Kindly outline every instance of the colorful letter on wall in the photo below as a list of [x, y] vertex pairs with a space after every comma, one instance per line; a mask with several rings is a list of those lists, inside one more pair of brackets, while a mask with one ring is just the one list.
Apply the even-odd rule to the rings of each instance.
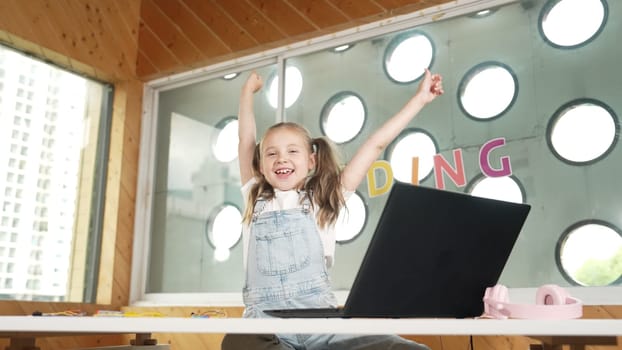
[[499, 177], [508, 176], [512, 175], [512, 171], [509, 156], [505, 156], [500, 158], [501, 164], [501, 169], [496, 169], [492, 168], [489, 161], [489, 155], [494, 149], [505, 145], [505, 138], [497, 138], [491, 140], [486, 143], [481, 147], [479, 156], [480, 168], [483, 174], [489, 177]]
[[461, 149], [454, 149], [453, 154], [454, 162], [456, 166], [455, 170], [441, 154], [434, 155], [434, 171], [436, 188], [441, 189], [445, 188], [443, 173], [446, 173], [457, 187], [463, 187], [466, 183], [466, 179]]
[[419, 157], [413, 157], [412, 160], [412, 166], [411, 179], [411, 183], [414, 185], [418, 185], [419, 183], [418, 173], [419, 167]]
[[[384, 160], [377, 160], [371, 166], [367, 173], [367, 184], [369, 197], [374, 197], [388, 192], [392, 185], [393, 179], [393, 173], [389, 162]], [[380, 187], [377, 186], [376, 175], [376, 171], [383, 171], [385, 175], [386, 182]]]

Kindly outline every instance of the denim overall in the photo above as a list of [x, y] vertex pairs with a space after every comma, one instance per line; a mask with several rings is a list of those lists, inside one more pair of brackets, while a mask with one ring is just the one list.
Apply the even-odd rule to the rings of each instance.
[[[325, 264], [323, 247], [316, 227], [315, 218], [308, 198], [305, 196], [301, 207], [286, 210], [262, 212], [266, 202], [260, 198], [256, 204], [252, 219], [248, 252], [248, 263], [243, 297], [246, 308], [243, 317], [254, 318], [270, 318], [261, 310], [272, 309], [334, 307], [338, 304], [331, 290], [327, 269]], [[286, 344], [285, 348], [304, 349], [428, 349], [424, 346], [395, 336], [361, 336], [318, 334], [277, 334], [279, 339]]]

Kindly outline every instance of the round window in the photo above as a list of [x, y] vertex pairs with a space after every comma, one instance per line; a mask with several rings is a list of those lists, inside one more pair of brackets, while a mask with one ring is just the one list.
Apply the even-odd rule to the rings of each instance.
[[[288, 108], [296, 102], [302, 90], [303, 80], [302, 75], [299, 69], [293, 66], [288, 66], [285, 71], [285, 108]], [[269, 104], [274, 108], [277, 108], [278, 102], [279, 78], [277, 74], [274, 74], [268, 81], [267, 86], [268, 88], [266, 92]]]
[[340, 212], [336, 225], [336, 238], [337, 242], [344, 243], [353, 240], [362, 232], [367, 220], [367, 208], [362, 198], [358, 192], [354, 192], [347, 201], [345, 207]]
[[216, 124], [217, 135], [212, 147], [216, 159], [222, 162], [229, 162], [233, 160], [237, 157], [238, 139], [238, 120], [234, 117], [227, 117]]
[[341, 92], [330, 98], [323, 108], [321, 114], [321, 127], [325, 135], [331, 139], [335, 143], [343, 143], [351, 140], [359, 134], [365, 121], [366, 115], [365, 107], [361, 98], [356, 94], [349, 92]]
[[511, 202], [518, 203], [524, 203], [525, 199], [524, 192], [522, 187], [518, 180], [511, 176], [495, 177], [487, 177], [480, 174], [480, 176], [473, 180], [471, 184], [467, 187], [467, 192], [475, 196]]
[[459, 104], [463, 111], [469, 116], [475, 119], [481, 120], [494, 118], [499, 116], [509, 109], [509, 108], [516, 98], [518, 91], [518, 84], [515, 76], [509, 67], [503, 64], [495, 62], [487, 62], [478, 65], [468, 71], [462, 80], [459, 87]]
[[579, 99], [566, 104], [556, 111], [549, 123], [547, 129], [547, 141], [554, 154], [560, 159], [571, 164], [578, 165], [591, 164], [605, 157], [615, 146], [619, 132], [619, 125], [616, 117], [611, 109], [600, 101], [589, 99]]
[[432, 42], [424, 33], [416, 31], [396, 36], [389, 44], [385, 52], [384, 61], [384, 68], [387, 75], [394, 81], [400, 83], [409, 83], [414, 81], [423, 75], [424, 69], [430, 67], [434, 56], [434, 50]]
[[433, 138], [426, 132], [420, 129], [407, 129], [400, 134], [387, 148], [386, 158], [390, 163], [395, 179], [404, 182], [411, 183], [413, 176], [413, 158], [418, 157], [418, 169], [416, 169], [417, 177], [419, 182], [423, 181], [432, 172], [434, 165], [433, 157], [439, 151]]
[[240, 210], [236, 206], [229, 204], [224, 204], [214, 209], [208, 220], [206, 230], [208, 241], [214, 249], [214, 258], [218, 261], [224, 261], [228, 259], [230, 254], [230, 249], [238, 242], [241, 235], [242, 229], [241, 223], [242, 219]]
[[564, 48], [574, 48], [585, 44], [597, 36], [602, 30], [606, 22], [608, 8], [607, 3], [603, 0], [550, 0], [544, 5], [540, 15], [539, 24], [540, 32], [548, 43], [555, 47]]
[[577, 223], [566, 230], [558, 241], [556, 258], [559, 268], [566, 279], [571, 283], [586, 286], [602, 286], [620, 283], [622, 274], [622, 234], [621, 230], [608, 222], [597, 220], [589, 220]]

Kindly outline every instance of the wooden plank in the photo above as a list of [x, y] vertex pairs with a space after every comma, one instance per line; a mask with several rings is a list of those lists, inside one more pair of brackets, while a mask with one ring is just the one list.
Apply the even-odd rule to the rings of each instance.
[[415, 5], [422, 6], [426, 6], [425, 1], [415, 0], [373, 0], [377, 5], [383, 8], [389, 12], [398, 9], [402, 7]]
[[152, 77], [158, 75], [159, 71], [155, 65], [151, 61], [148, 56], [139, 50], [137, 54], [136, 65], [136, 75], [144, 80], [148, 80]]
[[342, 24], [349, 20], [342, 12], [335, 11], [334, 7], [323, 0], [286, 0], [289, 4], [297, 9], [302, 15], [306, 17], [308, 21], [312, 23], [321, 30]]
[[261, 13], [251, 6], [242, 1], [218, 0], [213, 0], [222, 9], [251, 36], [260, 44], [265, 44], [275, 42], [286, 38], [286, 34], [282, 32], [269, 21]]
[[256, 40], [230, 18], [218, 7], [211, 3], [211, 1], [197, 0], [181, 0], [191, 9], [192, 9], [199, 19], [217, 35], [223, 42], [228, 43], [230, 49], [234, 52], [245, 50], [250, 48], [258, 44]]
[[[88, 61], [87, 51], [81, 43], [77, 34], [80, 28], [76, 23], [60, 6], [61, 2], [54, 2], [38, 6], [23, 6], [22, 11], [33, 18], [33, 25], [37, 26], [39, 36], [36, 42], [42, 42], [44, 46], [63, 53], [67, 56], [84, 61]], [[89, 61], [93, 65], [94, 62]]]
[[100, 15], [98, 19], [101, 20], [102, 29], [107, 35], [107, 41], [112, 41], [115, 45], [115, 51], [112, 53], [115, 59], [114, 63], [118, 71], [125, 76], [135, 76], [136, 60], [138, 47], [137, 42], [137, 25], [133, 29], [128, 27], [121, 13], [115, 3], [109, 1], [100, 3]]
[[140, 8], [141, 0], [109, 0], [107, 3], [114, 6], [115, 12], [119, 17], [119, 21], [123, 23], [125, 28], [125, 32], [129, 34], [128, 39], [131, 43], [130, 47], [138, 48], [138, 31], [140, 19]]
[[198, 61], [204, 60], [205, 56], [190, 42], [176, 24], [166, 15], [162, 11], [152, 0], [144, 0], [141, 12], [141, 18], [145, 26], [147, 26], [171, 54], [175, 56], [177, 60], [186, 66], [191, 66]]
[[[177, 58], [170, 51], [151, 31], [149, 27], [145, 25], [141, 25], [139, 31], [139, 51], [143, 54], [148, 57], [150, 62], [158, 71], [163, 72], [169, 71], [173, 68], [180, 67], [180, 63]], [[137, 71], [138, 73], [138, 66]]]
[[384, 13], [383, 9], [377, 4], [370, 0], [326, 0], [342, 12], [349, 18], [353, 20], [360, 19], [376, 15], [381, 15]]
[[64, 32], [58, 28], [54, 28], [45, 17], [42, 9], [37, 6], [29, 6], [23, 2], [13, 2], [12, 9], [9, 13], [14, 18], [15, 34], [23, 38], [37, 43], [41, 46], [49, 48], [59, 52], [70, 52], [70, 45], [66, 40], [69, 36]]
[[29, 20], [25, 18], [22, 12], [21, 13], [18, 0], [9, 0], [7, 1], [0, 1], [0, 27], [13, 35], [21, 37], [22, 39], [31, 40], [31, 41], [37, 38], [35, 31], [35, 27], [31, 25]]
[[265, 18], [273, 25], [288, 36], [295, 36], [315, 31], [317, 28], [303, 16], [294, 8], [284, 1], [260, 0], [249, 0], [247, 1], [266, 17]]
[[232, 52], [228, 45], [215, 35], [213, 31], [205, 25], [199, 19], [183, 2], [175, 0], [154, 0], [153, 3], [157, 6], [172, 20], [197, 48], [203, 54], [208, 57], [219, 56]]
[[[78, 58], [96, 67], [101, 68], [115, 76], [127, 76], [128, 74], [119, 69], [117, 62], [116, 54], [120, 51], [114, 36], [110, 32], [105, 30], [102, 17], [103, 13], [99, 10], [97, 3], [88, 3], [80, 4], [71, 2], [57, 1], [55, 6], [51, 6], [50, 10], [51, 14], [50, 18], [54, 26], [68, 26], [68, 30], [71, 30], [75, 36], [73, 46], [77, 51]], [[71, 22], [71, 28], [67, 25]]]

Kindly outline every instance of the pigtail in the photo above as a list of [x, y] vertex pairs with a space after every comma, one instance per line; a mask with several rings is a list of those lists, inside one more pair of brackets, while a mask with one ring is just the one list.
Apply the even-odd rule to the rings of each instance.
[[274, 189], [265, 179], [262, 175], [260, 169], [260, 143], [255, 146], [252, 162], [252, 169], [254, 177], [259, 180], [251, 187], [245, 206], [245, 209], [243, 217], [243, 223], [249, 225], [252, 219], [255, 204], [258, 198], [264, 198], [268, 200], [274, 198]]
[[305, 189], [308, 196], [312, 196], [311, 202], [319, 206], [317, 217], [319, 227], [323, 228], [336, 222], [341, 208], [345, 205], [345, 200], [343, 197], [340, 178], [341, 171], [339, 158], [336, 150], [332, 143], [325, 138], [319, 137], [312, 140], [311, 144], [316, 157], [316, 166], [309, 179], [305, 185]]

